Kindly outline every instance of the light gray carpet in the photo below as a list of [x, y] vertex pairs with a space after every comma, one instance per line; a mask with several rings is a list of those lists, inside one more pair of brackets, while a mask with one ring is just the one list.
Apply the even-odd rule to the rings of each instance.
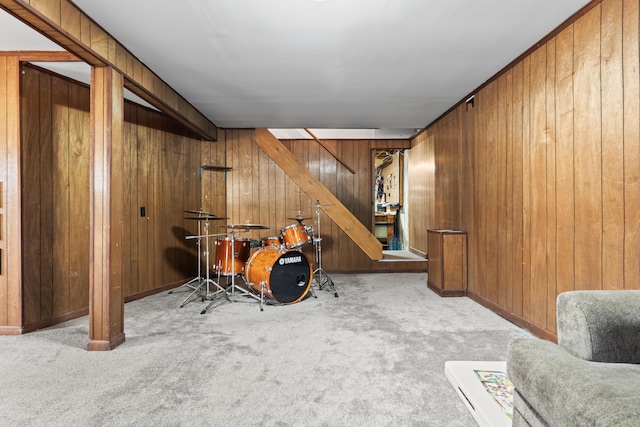
[[425, 273], [398, 273], [392, 274], [332, 275], [339, 297], [325, 290], [315, 292], [319, 295], [288, 306], [267, 305], [262, 313], [256, 300], [246, 297], [236, 302], [221, 302], [204, 315], [199, 312], [206, 304], [198, 300], [178, 309], [186, 293], [158, 294], [125, 305], [125, 343], [111, 352], [87, 352], [88, 324], [86, 317], [18, 337], [0, 337], [0, 425], [21, 426], [170, 426], [185, 425], [236, 426], [474, 426], [475, 422], [444, 376], [444, 363], [448, 360], [505, 360], [508, 340], [529, 334], [467, 298], [441, 298], [427, 288]]

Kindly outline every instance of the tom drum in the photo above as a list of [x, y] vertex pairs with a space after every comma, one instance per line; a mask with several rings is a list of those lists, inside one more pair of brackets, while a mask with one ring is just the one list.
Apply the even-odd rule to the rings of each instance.
[[279, 236], [272, 236], [270, 237], [266, 237], [261, 239], [262, 245], [261, 244], [262, 247], [273, 246], [278, 246], [282, 245], [282, 242]]
[[305, 244], [311, 244], [312, 241], [311, 230], [310, 228], [302, 224], [295, 224], [288, 226], [281, 230], [282, 237], [283, 241], [287, 248], [291, 249], [296, 248]]
[[312, 278], [311, 264], [306, 256], [302, 252], [281, 250], [275, 247], [265, 247], [259, 249], [254, 253], [246, 264], [245, 282], [255, 291], [260, 293], [264, 284], [264, 295], [278, 302], [285, 304], [291, 304], [302, 300], [309, 290]]
[[215, 241], [216, 249], [215, 268], [222, 276], [229, 276], [237, 274], [243, 274], [245, 270], [245, 264], [249, 257], [251, 243], [250, 239], [234, 239], [234, 246], [233, 251], [231, 245], [231, 238], [224, 238]]

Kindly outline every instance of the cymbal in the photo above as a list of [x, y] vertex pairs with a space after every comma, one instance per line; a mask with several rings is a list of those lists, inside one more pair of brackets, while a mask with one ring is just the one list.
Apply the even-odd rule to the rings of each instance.
[[291, 217], [287, 218], [287, 219], [301, 221], [309, 219], [311, 219], [311, 217], [304, 217], [298, 216], [296, 217]]
[[323, 204], [317, 203], [315, 204], [310, 205], [303, 207], [306, 208], [312, 207], [327, 206], [332, 206], [332, 204]]
[[212, 213], [207, 212], [200, 210], [185, 210], [182, 212], [188, 213], [197, 214], [205, 216], [215, 217], [217, 216]]
[[225, 227], [229, 229], [247, 229], [245, 230], [252, 229], [268, 229], [275, 228], [272, 226], [265, 225], [259, 224], [245, 223], [243, 224], [229, 224], [225, 226], [221, 226], [221, 227]]
[[223, 217], [207, 216], [200, 216], [198, 217], [186, 217], [183, 219], [194, 220], [224, 220], [228, 219], [227, 217]]

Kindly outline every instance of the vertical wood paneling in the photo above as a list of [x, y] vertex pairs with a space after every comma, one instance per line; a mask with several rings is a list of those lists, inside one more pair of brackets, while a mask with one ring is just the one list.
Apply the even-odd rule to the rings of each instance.
[[17, 57], [7, 57], [0, 64], [0, 89], [3, 93], [0, 99], [6, 100], [0, 115], [0, 121], [3, 130], [0, 134], [4, 134], [6, 143], [6, 179], [2, 185], [6, 195], [3, 199], [6, 217], [4, 238], [6, 243], [7, 260], [5, 274], [6, 280], [6, 294], [5, 305], [0, 300], [0, 306], [6, 316], [4, 325], [11, 326], [17, 326], [22, 324], [23, 307], [20, 303], [23, 299], [21, 286], [22, 282], [22, 271], [21, 258], [22, 250], [22, 242], [21, 237], [22, 227], [20, 211], [22, 203], [20, 192], [22, 185], [20, 181], [21, 151], [19, 114], [20, 108], [20, 94], [19, 63]]
[[505, 183], [504, 188], [505, 194], [504, 199], [505, 213], [503, 217], [505, 234], [504, 252], [502, 256], [505, 272], [503, 278], [505, 282], [502, 286], [505, 298], [504, 303], [504, 307], [509, 311], [513, 311], [513, 291], [514, 275], [514, 216], [514, 182], [513, 153], [514, 149], [513, 140], [513, 117], [514, 113], [513, 92], [513, 70], [509, 70], [505, 76], [504, 96], [503, 101], [505, 104], [505, 120], [504, 128], [505, 136], [503, 141], [505, 154], [504, 157], [504, 175]]
[[602, 284], [605, 289], [621, 289], [624, 284], [624, 252], [619, 249], [624, 247], [624, 126], [623, 115], [617, 113], [624, 101], [622, 77], [622, 0], [606, 0], [602, 2], [601, 75], [601, 87], [602, 117], [608, 118], [607, 123], [603, 123], [601, 140], [602, 148], [602, 218], [603, 222], [602, 235]]
[[415, 139], [412, 144], [412, 149], [407, 152], [409, 175], [408, 197], [409, 211], [408, 215], [409, 221], [409, 241], [410, 249], [427, 254], [427, 227], [428, 221], [427, 214], [431, 210], [428, 205], [427, 195], [429, 194], [427, 184], [427, 180], [430, 175], [429, 170], [430, 163], [427, 157], [427, 149], [428, 147], [427, 134], [425, 131]]
[[6, 205], [7, 197], [8, 190], [9, 192], [7, 171], [9, 168], [8, 147], [10, 143], [8, 131], [8, 124], [9, 117], [7, 113], [10, 96], [7, 85], [7, 75], [10, 71], [8, 57], [2, 57], [0, 60], [0, 166], [0, 262], [2, 266], [2, 271], [0, 271], [0, 326], [8, 326], [8, 291], [7, 270], [9, 257], [7, 257], [7, 218], [9, 217]]
[[[29, 225], [22, 232], [23, 252], [23, 306], [15, 304], [18, 314], [23, 307], [24, 315], [19, 320], [28, 330], [66, 318], [86, 314], [89, 301], [89, 108], [89, 89], [85, 87], [26, 65], [21, 83], [22, 157], [21, 180], [27, 185], [22, 185], [22, 222]], [[127, 103], [125, 107], [124, 144], [125, 227], [124, 232], [124, 294], [127, 299], [191, 277], [196, 273], [196, 248], [185, 245], [183, 227], [197, 227], [194, 223], [185, 224], [184, 209], [199, 209], [201, 201], [199, 170], [201, 162], [201, 142], [159, 113]], [[146, 207], [146, 217], [140, 217], [140, 206]], [[214, 157], [219, 155], [214, 147], [211, 152]], [[7, 317], [6, 308], [0, 315]]]
[[523, 90], [522, 133], [522, 180], [523, 184], [522, 191], [523, 254], [522, 307], [522, 313], [525, 318], [531, 319], [531, 269], [532, 261], [531, 257], [532, 247], [532, 215], [531, 194], [532, 190], [531, 135], [531, 57], [528, 57], [523, 60]]
[[[25, 322], [34, 322], [40, 319], [42, 287], [50, 289], [50, 283], [52, 279], [50, 272], [48, 276], [42, 277], [41, 272], [41, 245], [43, 241], [51, 241], [51, 236], [41, 237], [41, 212], [51, 212], [51, 205], [41, 205], [41, 182], [51, 183], [50, 175], [41, 179], [40, 133], [41, 127], [37, 124], [42, 117], [39, 91], [27, 91], [29, 87], [40, 87], [40, 81], [39, 74], [28, 69], [22, 76], [21, 102], [30, 106], [31, 115], [21, 114], [22, 141], [21, 152], [24, 165], [21, 169], [22, 191], [22, 222], [24, 227], [22, 232], [23, 248], [22, 258], [24, 306], [23, 314]], [[50, 135], [50, 119], [43, 125], [43, 131]], [[48, 82], [43, 82], [44, 92], [50, 94], [50, 78]], [[50, 116], [50, 100], [44, 106]], [[45, 305], [51, 305], [51, 298], [49, 294]], [[46, 193], [50, 195], [50, 189]]]
[[497, 190], [496, 189], [497, 207], [497, 211], [496, 220], [497, 224], [496, 247], [497, 276], [495, 282], [496, 291], [495, 300], [502, 306], [506, 306], [507, 302], [507, 270], [509, 227], [509, 212], [507, 207], [508, 199], [508, 188], [507, 165], [511, 163], [507, 161], [508, 152], [507, 145], [507, 109], [509, 106], [507, 99], [508, 90], [507, 92], [508, 79], [504, 78], [497, 81], [497, 118], [496, 135], [497, 133], [496, 166]]
[[[555, 334], [555, 298], [560, 293], [575, 289], [634, 289], [639, 287], [640, 265], [640, 213], [640, 124], [639, 113], [640, 99], [638, 34], [639, 18], [638, 1], [604, 0], [475, 94], [475, 108], [464, 112], [462, 123], [463, 170], [459, 172], [449, 166], [445, 152], [447, 136], [458, 130], [453, 111], [431, 126], [414, 140], [409, 154], [411, 182], [435, 180], [435, 190], [427, 187], [423, 191], [437, 193], [435, 204], [425, 203], [427, 227], [440, 226], [442, 219], [454, 206], [442, 207], [442, 203], [456, 204], [437, 187], [440, 180], [463, 179], [461, 228], [469, 233], [468, 290], [471, 296], [541, 334]], [[433, 166], [423, 155], [434, 151]], [[491, 227], [497, 217], [497, 229]]]
[[154, 114], [151, 120], [152, 126], [150, 137], [150, 142], [152, 145], [152, 162], [151, 171], [152, 181], [151, 192], [153, 201], [151, 219], [151, 233], [153, 245], [149, 247], [150, 251], [153, 255], [153, 272], [152, 281], [146, 285], [148, 290], [163, 285], [163, 266], [166, 261], [164, 258], [165, 248], [163, 238], [163, 233], [166, 228], [164, 224], [165, 219], [164, 214], [164, 207], [165, 195], [162, 185], [162, 179], [165, 173], [163, 167], [164, 161], [163, 156], [164, 134], [161, 130], [161, 126], [162, 116]]
[[498, 212], [501, 207], [498, 206], [497, 151], [498, 122], [497, 109], [498, 100], [497, 91], [498, 87], [497, 82], [493, 82], [487, 86], [485, 97], [486, 102], [483, 106], [487, 109], [487, 119], [484, 123], [485, 127], [486, 154], [485, 161], [486, 184], [484, 197], [487, 204], [486, 214], [484, 220], [486, 227], [486, 240], [485, 253], [483, 256], [483, 265], [485, 266], [484, 295], [491, 300], [496, 300], [497, 296], [497, 269], [493, 268], [487, 268], [489, 262], [497, 262], [497, 252], [498, 230], [497, 224]]
[[[480, 191], [481, 183], [481, 162], [477, 161], [481, 151], [478, 125], [481, 107], [480, 99], [476, 99], [474, 108], [467, 113], [469, 118], [466, 131], [469, 138], [469, 144], [471, 148], [469, 163], [469, 171], [472, 181], [471, 194], [470, 198], [472, 202], [469, 207], [469, 221], [468, 225], [463, 225], [463, 231], [483, 229], [480, 223], [480, 210], [475, 208], [475, 204], [481, 197]], [[469, 267], [469, 271], [474, 271], [468, 284], [468, 288], [474, 292], [480, 293], [481, 269], [480, 263], [481, 261], [479, 254], [482, 252], [485, 241], [477, 235], [468, 240], [469, 248], [472, 254], [468, 260]]]
[[[53, 228], [53, 250], [51, 255], [44, 253], [43, 259], [51, 259], [53, 271], [53, 289], [58, 290], [53, 295], [53, 315], [59, 315], [70, 311], [70, 291], [69, 287], [70, 257], [70, 227], [69, 214], [71, 207], [69, 189], [70, 174], [69, 153], [70, 136], [69, 131], [69, 82], [61, 81], [53, 85], [52, 89], [51, 132], [51, 148], [45, 158], [50, 161], [54, 170], [50, 174], [51, 178], [52, 216], [50, 225], [43, 221], [43, 226]], [[47, 236], [45, 228], [40, 235]]]
[[624, 265], [624, 280], [625, 288], [632, 289], [640, 289], [640, 123], [640, 73], [639, 68], [640, 36], [639, 4], [637, 0], [623, 0], [623, 47], [622, 66], [624, 91], [623, 95], [624, 139], [624, 192], [625, 208]]
[[[484, 97], [479, 97], [476, 101], [476, 107], [479, 113], [475, 117], [476, 121], [474, 125], [477, 136], [475, 140], [478, 150], [476, 153], [478, 162], [476, 186], [476, 194], [478, 198], [486, 201], [486, 209], [480, 210], [475, 210], [476, 214], [475, 222], [479, 228], [478, 242], [475, 248], [477, 260], [476, 266], [478, 279], [476, 283], [476, 289], [479, 295], [486, 296], [487, 292], [487, 247], [489, 243], [487, 225], [487, 213], [489, 209], [494, 208], [492, 199], [487, 200], [487, 178], [488, 174], [487, 167], [487, 158], [489, 154], [487, 135], [487, 120], [479, 120], [481, 113], [483, 118], [487, 118], [487, 107], [489, 100]], [[436, 164], [434, 170], [438, 170]]]
[[[43, 76], [40, 80], [39, 107], [39, 127], [37, 122], [33, 123], [38, 130], [39, 140], [35, 142], [39, 152], [39, 170], [37, 175], [40, 180], [38, 187], [40, 190], [38, 203], [40, 207], [38, 236], [40, 240], [38, 257], [39, 273], [39, 295], [45, 296], [38, 299], [40, 303], [37, 319], [53, 315], [55, 308], [54, 292], [56, 279], [55, 272], [60, 272], [56, 265], [56, 240], [53, 234], [44, 234], [56, 225], [54, 221], [58, 201], [56, 195], [56, 180], [52, 178], [57, 171], [64, 168], [52, 155], [57, 152], [56, 141], [60, 136], [54, 123], [55, 101], [60, 100], [63, 104], [68, 101], [63, 92], [62, 99], [57, 99], [59, 90], [54, 89], [53, 80], [50, 76]], [[62, 122], [62, 134], [66, 136], [64, 122]], [[23, 169], [23, 176], [32, 173]], [[27, 188], [23, 187], [23, 191]]]
[[523, 287], [525, 270], [524, 247], [524, 191], [524, 181], [523, 154], [524, 150], [523, 139], [524, 105], [524, 62], [520, 62], [513, 67], [513, 105], [511, 121], [512, 125], [512, 132], [510, 136], [513, 147], [512, 151], [513, 189], [512, 195], [513, 201], [513, 246], [512, 262], [513, 268], [513, 275], [511, 284], [507, 284], [512, 288], [512, 312], [519, 316], [523, 314]]
[[138, 286], [134, 291], [140, 292], [148, 289], [153, 280], [153, 257], [145, 256], [140, 255], [151, 253], [151, 248], [153, 244], [151, 228], [152, 219], [156, 214], [154, 210], [153, 199], [151, 191], [152, 187], [152, 145], [149, 130], [151, 113], [146, 110], [138, 110], [137, 115], [137, 120], [138, 126], [135, 127], [137, 162], [136, 180], [137, 184], [137, 203], [139, 207], [145, 207], [146, 213], [145, 217], [139, 217], [137, 230], [138, 248], [139, 252], [138, 263]]
[[547, 223], [545, 231], [547, 233], [546, 250], [547, 290], [546, 294], [547, 300], [541, 303], [546, 307], [547, 318], [545, 323], [547, 328], [555, 333], [555, 327], [557, 284], [557, 274], [555, 260], [557, 255], [556, 251], [557, 239], [557, 224], [556, 207], [557, 201], [556, 176], [556, 130], [555, 85], [556, 51], [555, 38], [547, 42], [546, 69], [546, 80], [545, 84], [546, 94], [546, 125], [545, 129], [546, 143], [546, 187], [545, 191], [547, 212], [546, 213]]
[[125, 276], [129, 279], [124, 281], [124, 291], [125, 295], [129, 295], [135, 292], [138, 288], [138, 259], [137, 255], [138, 239], [138, 218], [136, 177], [137, 167], [137, 147], [133, 123], [136, 119], [136, 113], [135, 109], [125, 107], [124, 130], [125, 168], [124, 174], [125, 176], [125, 188], [129, 190], [125, 192], [125, 208], [127, 212], [132, 213], [126, 218], [127, 224], [127, 228], [130, 232], [131, 238], [125, 240], [124, 257], [131, 261], [125, 264]]
[[602, 289], [602, 155], [601, 132], [600, 41], [600, 6], [597, 5], [574, 24], [574, 130], [575, 154], [574, 161], [575, 167], [576, 257], [576, 287], [588, 289]]
[[557, 137], [556, 157], [557, 219], [557, 257], [555, 261], [557, 272], [557, 294], [575, 289], [575, 201], [574, 156], [574, 118], [573, 109], [574, 103], [573, 92], [573, 27], [570, 26], [556, 37], [556, 115]]
[[548, 223], [547, 210], [547, 154], [546, 91], [545, 87], [546, 79], [546, 45], [531, 54], [530, 109], [529, 169], [530, 173], [530, 239], [531, 243], [530, 282], [529, 304], [532, 321], [540, 326], [546, 326], [547, 287], [535, 285], [547, 282], [547, 227]]

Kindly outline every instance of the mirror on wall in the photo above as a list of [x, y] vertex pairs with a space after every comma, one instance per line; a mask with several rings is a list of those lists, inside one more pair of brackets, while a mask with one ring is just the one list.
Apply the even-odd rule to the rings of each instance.
[[375, 172], [374, 181], [374, 234], [383, 244], [383, 249], [402, 249], [399, 247], [390, 247], [394, 234], [397, 235], [399, 242], [403, 240], [400, 234], [401, 227], [399, 223], [400, 218], [398, 213], [402, 207], [403, 201], [403, 185], [404, 165], [403, 150], [395, 149], [386, 149], [382, 150], [374, 150], [374, 168]]

